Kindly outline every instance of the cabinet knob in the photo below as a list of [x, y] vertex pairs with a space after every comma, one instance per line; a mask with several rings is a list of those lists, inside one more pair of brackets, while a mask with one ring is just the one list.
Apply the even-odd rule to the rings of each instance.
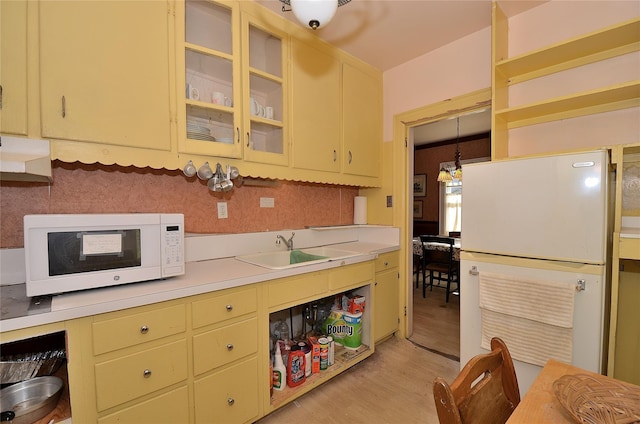
[[140, 333], [143, 334], [147, 334], [149, 330], [149, 327], [145, 325], [142, 325], [140, 329]]
[[143, 374], [144, 378], [148, 378], [150, 377], [152, 373], [151, 370], [147, 369], [146, 368], [143, 372]]
[[231, 312], [233, 310], [233, 306], [231, 304], [227, 304], [226, 306], [226, 310], [229, 312]]
[[227, 401], [228, 405], [231, 406], [235, 403], [234, 399], [232, 398], [228, 398]]
[[389, 262], [387, 261], [385, 261], [384, 264], [385, 267], [389, 265]]
[[226, 345], [228, 351], [232, 351], [234, 347], [233, 344], [229, 343], [228, 345], [227, 343], [227, 347]]

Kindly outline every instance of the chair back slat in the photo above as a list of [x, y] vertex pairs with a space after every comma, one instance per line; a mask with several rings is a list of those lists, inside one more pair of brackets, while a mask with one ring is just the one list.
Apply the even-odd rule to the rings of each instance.
[[471, 359], [464, 367], [450, 386], [445, 380], [439, 377], [434, 380], [434, 396], [440, 424], [504, 424], [520, 401], [518, 385], [512, 359], [506, 346], [502, 340], [494, 337], [491, 341], [492, 352], [478, 355]]

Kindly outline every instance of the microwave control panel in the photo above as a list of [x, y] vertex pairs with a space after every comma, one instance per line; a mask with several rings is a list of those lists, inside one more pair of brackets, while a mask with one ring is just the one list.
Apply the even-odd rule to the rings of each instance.
[[[163, 246], [162, 253], [162, 271], [163, 277], [185, 274], [184, 243], [184, 224], [181, 215], [168, 214], [162, 216], [162, 242]], [[178, 218], [177, 220], [170, 222], [171, 218]]]

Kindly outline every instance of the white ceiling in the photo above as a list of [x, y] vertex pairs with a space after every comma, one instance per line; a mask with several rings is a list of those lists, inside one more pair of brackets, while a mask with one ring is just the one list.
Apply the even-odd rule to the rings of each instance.
[[[343, 50], [384, 71], [397, 66], [491, 25], [491, 0], [353, 0], [347, 4], [339, 8], [333, 20], [327, 26], [314, 31], [318, 36]], [[504, 12], [510, 17], [541, 4], [547, 0], [503, 0], [499, 2]], [[292, 21], [297, 22], [292, 12], [282, 12], [282, 3], [278, 0], [254, 0], [262, 5]]]
[[[347, 4], [338, 8], [336, 15], [328, 25], [315, 31], [316, 35], [356, 57], [384, 71], [388, 70], [491, 25], [491, 0], [352, 0]], [[455, 119], [441, 121], [414, 128], [414, 144], [418, 145], [456, 138]], [[480, 113], [472, 114], [461, 117], [460, 124], [460, 137], [490, 131], [490, 109]], [[539, 5], [549, 0], [501, 0], [500, 5], [506, 15], [510, 17]], [[278, 0], [254, 0], [262, 5], [292, 21], [298, 23], [292, 12], [282, 12], [283, 3]]]
[[[415, 146], [442, 141], [456, 139], [458, 132], [456, 116], [450, 118], [415, 127], [413, 130], [414, 144]], [[491, 125], [491, 108], [486, 108], [459, 116], [459, 136], [462, 137], [484, 133], [490, 131]]]

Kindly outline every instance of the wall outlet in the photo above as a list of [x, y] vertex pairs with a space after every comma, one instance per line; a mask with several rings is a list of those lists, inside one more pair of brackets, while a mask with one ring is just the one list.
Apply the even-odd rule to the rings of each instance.
[[273, 208], [275, 207], [275, 203], [274, 198], [266, 197], [260, 197], [260, 207], [263, 208]]
[[224, 219], [228, 218], [228, 214], [227, 203], [225, 202], [219, 202], [217, 203], [218, 217], [220, 219]]

